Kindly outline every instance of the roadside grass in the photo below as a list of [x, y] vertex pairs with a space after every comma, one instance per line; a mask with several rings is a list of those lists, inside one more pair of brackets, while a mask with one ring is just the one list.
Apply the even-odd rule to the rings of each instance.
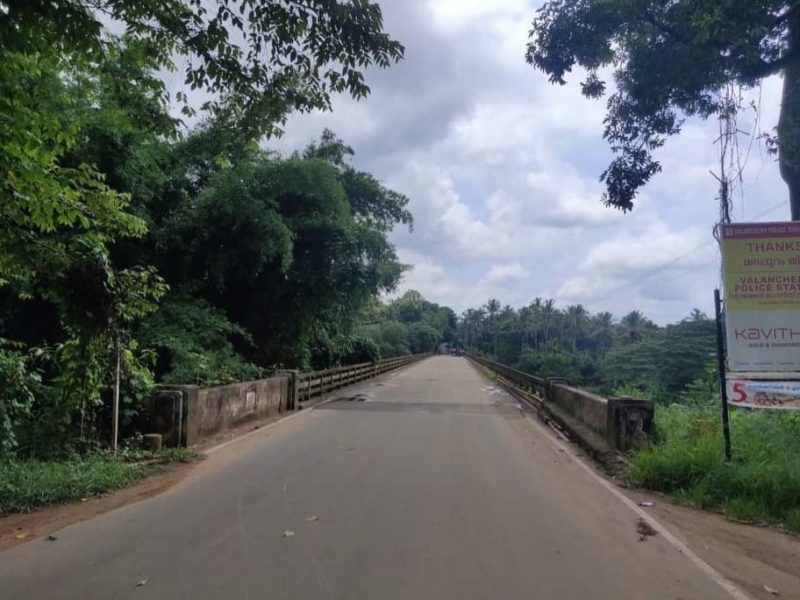
[[46, 460], [17, 460], [13, 459], [0, 461], [0, 515], [11, 513], [26, 512], [48, 505], [71, 502], [106, 493], [131, 485], [148, 475], [158, 472], [166, 463], [189, 462], [197, 456], [187, 449], [167, 449], [158, 453], [124, 450], [115, 456], [111, 453], [101, 452], [60, 461]]
[[751, 522], [781, 524], [793, 531], [800, 532], [800, 413], [787, 411], [746, 411], [731, 409], [731, 429], [733, 460], [729, 463], [724, 462], [721, 420], [718, 407], [674, 404], [666, 407], [658, 406], [656, 415], [657, 438], [653, 445], [631, 456], [632, 465], [627, 474], [627, 482], [632, 486], [665, 492], [682, 501], [701, 508], [720, 510], [732, 518]]

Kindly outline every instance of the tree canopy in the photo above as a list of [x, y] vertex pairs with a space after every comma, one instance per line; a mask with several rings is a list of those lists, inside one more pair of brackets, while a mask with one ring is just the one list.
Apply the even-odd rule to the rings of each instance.
[[[403, 270], [386, 235], [397, 223], [411, 224], [406, 198], [349, 165], [345, 155], [335, 163], [323, 157], [285, 157], [258, 149], [258, 140], [279, 132], [288, 112], [330, 108], [331, 94], [343, 92], [362, 99], [369, 91], [362, 71], [370, 65], [388, 66], [402, 57], [403, 47], [383, 32], [379, 6], [369, 1], [137, 0], [0, 0], [0, 225], [0, 370], [16, 381], [0, 394], [0, 450], [34, 454], [68, 452], [107, 437], [110, 418], [108, 407], [115, 362], [121, 363], [123, 429], [134, 424], [154, 381], [221, 382], [256, 376], [279, 364], [308, 368], [322, 340], [335, 350], [325, 356], [326, 365], [369, 353], [373, 347], [351, 335], [356, 313], [381, 292], [392, 289]], [[182, 69], [187, 90], [197, 90], [194, 100], [183, 91], [171, 99], [162, 74]], [[186, 116], [202, 111], [204, 124], [186, 131], [172, 115], [176, 100]], [[345, 145], [328, 132], [316, 147]]]
[[[211, 97], [203, 107], [232, 119], [240, 126], [256, 133], [270, 133], [290, 110], [330, 109], [330, 93], [347, 92], [359, 99], [370, 91], [360, 70], [371, 64], [386, 67], [402, 58], [404, 48], [382, 31], [382, 12], [375, 2], [356, 0], [2, 0], [0, 14], [0, 43], [5, 51], [26, 54], [51, 53], [80, 57], [94, 64], [105, 62], [116, 41], [112, 32], [121, 32], [127, 43], [145, 47], [158, 67], [175, 70], [181, 61], [186, 86], [206, 91]], [[194, 112], [185, 93], [180, 94], [186, 115]]]
[[614, 88], [608, 99], [604, 136], [616, 156], [600, 178], [606, 183], [605, 203], [625, 211], [632, 210], [637, 193], [662, 167], [652, 154], [672, 135], [679, 133], [684, 116], [723, 116], [736, 108], [722, 91], [731, 83], [751, 88], [770, 75], [783, 73], [785, 85], [777, 140], [782, 174], [789, 188], [793, 220], [800, 219], [800, 4], [789, 0], [677, 0], [669, 2], [658, 0], [552, 0], [542, 5], [533, 24], [527, 54], [527, 62], [548, 75], [552, 83], [564, 85], [571, 70], [580, 66], [589, 73], [581, 84], [582, 93], [590, 99], [604, 96], [609, 86], [604, 77], [610, 71]]
[[704, 374], [712, 360], [715, 347], [715, 322], [696, 309], [688, 318], [661, 328], [636, 309], [616, 320], [608, 311], [592, 314], [581, 304], [558, 308], [552, 299], [537, 298], [517, 311], [509, 306], [500, 309], [500, 301], [490, 298], [483, 307], [465, 310], [459, 322], [460, 341], [473, 351], [487, 355], [502, 363], [542, 377], [562, 377], [605, 394], [626, 393], [665, 402], [677, 400], [690, 382]]

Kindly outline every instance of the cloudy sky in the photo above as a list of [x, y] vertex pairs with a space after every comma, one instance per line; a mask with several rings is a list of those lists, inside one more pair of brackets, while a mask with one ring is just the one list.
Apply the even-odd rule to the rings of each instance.
[[[618, 316], [638, 308], [660, 324], [679, 319], [696, 307], [711, 312], [713, 287], [718, 283], [718, 255], [711, 233], [717, 211], [715, 200], [717, 185], [708, 172], [715, 168], [717, 123], [689, 122], [680, 137], [672, 139], [661, 156], [664, 171], [651, 183], [632, 214], [622, 214], [599, 203], [602, 187], [597, 178], [611, 157], [601, 137], [605, 104], [580, 97], [577, 75], [567, 87], [554, 87], [524, 62], [527, 33], [538, 2], [516, 0], [382, 0], [387, 31], [406, 46], [406, 60], [391, 69], [368, 71], [372, 94], [363, 102], [338, 97], [332, 113], [292, 116], [282, 139], [269, 145], [288, 152], [304, 146], [327, 126], [356, 150], [354, 165], [377, 175], [384, 183], [408, 196], [415, 219], [414, 233], [398, 230], [392, 234], [402, 260], [413, 265], [398, 292], [414, 287], [429, 299], [461, 311], [484, 304], [491, 296], [518, 308], [538, 296], [555, 298], [560, 306], [581, 302], [591, 311], [608, 310]], [[744, 181], [735, 198], [735, 220], [788, 220], [787, 194], [774, 162], [757, 143], [750, 148]], [[761, 101], [761, 129], [771, 130], [777, 120], [780, 82], [772, 79], [753, 95]], [[750, 117], [742, 119], [742, 129], [754, 130]], [[743, 152], [748, 150], [748, 138], [742, 137]]]

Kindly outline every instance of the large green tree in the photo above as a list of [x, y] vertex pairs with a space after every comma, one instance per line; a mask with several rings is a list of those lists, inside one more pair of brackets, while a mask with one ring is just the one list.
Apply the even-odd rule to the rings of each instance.
[[605, 73], [611, 72], [615, 89], [608, 100], [605, 136], [616, 156], [602, 176], [607, 188], [603, 201], [626, 212], [631, 209], [638, 191], [662, 168], [652, 153], [663, 145], [667, 137], [679, 133], [684, 116], [724, 116], [735, 109], [723, 91], [729, 83], [753, 88], [765, 77], [783, 73], [784, 87], [777, 137], [781, 172], [790, 192], [792, 218], [800, 221], [800, 3], [790, 0], [551, 0], [543, 5], [534, 21], [527, 53], [527, 62], [546, 73], [552, 83], [565, 84], [568, 73], [580, 66], [589, 73], [581, 85], [584, 96], [598, 98], [606, 93]]
[[[181, 62], [186, 85], [210, 94], [204, 107], [233, 118], [243, 127], [259, 133], [272, 132], [290, 110], [330, 109], [330, 93], [348, 92], [359, 99], [369, 92], [361, 70], [372, 63], [385, 68], [402, 57], [403, 47], [383, 32], [382, 15], [378, 4], [365, 0], [1, 0], [0, 5], [0, 49], [25, 54], [52, 53], [77, 57], [102, 64], [114, 42], [113, 30], [131, 41], [147, 46], [154, 61], [164, 68], [176, 70], [176, 62]], [[180, 94], [188, 114], [193, 110], [185, 94]]]

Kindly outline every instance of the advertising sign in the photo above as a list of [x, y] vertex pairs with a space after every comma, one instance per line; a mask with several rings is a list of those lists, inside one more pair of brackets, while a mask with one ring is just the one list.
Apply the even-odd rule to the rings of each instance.
[[729, 378], [727, 382], [729, 402], [735, 406], [754, 408], [787, 409], [800, 410], [800, 381], [766, 381]]
[[728, 372], [800, 372], [800, 222], [729, 224], [722, 225], [722, 244], [728, 365]]

